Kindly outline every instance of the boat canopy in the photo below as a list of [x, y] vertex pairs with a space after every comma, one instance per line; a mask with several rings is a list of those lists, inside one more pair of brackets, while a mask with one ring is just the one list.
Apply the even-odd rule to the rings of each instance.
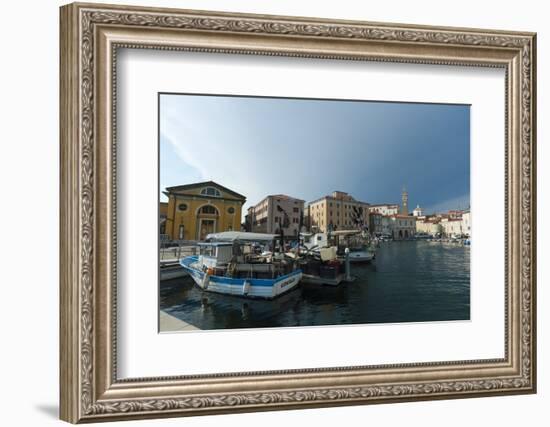
[[228, 231], [224, 232], [208, 234], [206, 238], [208, 241], [227, 242], [239, 241], [250, 242], [271, 242], [279, 236], [275, 234], [254, 233], [250, 232]]
[[197, 245], [206, 247], [207, 246], [213, 247], [222, 246], [231, 246], [232, 244], [232, 242], [228, 241], [216, 241], [214, 242], [197, 242]]

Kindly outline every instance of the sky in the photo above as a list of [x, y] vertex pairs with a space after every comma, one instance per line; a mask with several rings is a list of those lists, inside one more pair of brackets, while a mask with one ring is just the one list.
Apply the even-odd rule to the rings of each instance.
[[160, 94], [160, 179], [161, 201], [167, 200], [161, 192], [167, 187], [212, 180], [247, 197], [243, 212], [269, 194], [285, 194], [309, 202], [329, 194], [336, 190], [347, 192], [356, 199], [373, 204], [386, 203], [400, 203], [403, 187], [409, 192], [409, 211], [419, 204], [427, 214], [470, 206], [470, 106], [464, 105], [276, 98], [173, 94]]

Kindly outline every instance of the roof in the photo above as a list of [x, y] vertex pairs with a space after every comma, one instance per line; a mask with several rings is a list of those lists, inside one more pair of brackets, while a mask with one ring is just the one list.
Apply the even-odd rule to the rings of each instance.
[[276, 194], [274, 195], [269, 195], [272, 197], [284, 199], [289, 199], [293, 200], [305, 202], [303, 201], [305, 200], [297, 198], [283, 194]]
[[399, 207], [399, 205], [397, 204], [390, 203], [387, 203], [383, 204], [371, 204], [370, 207], [372, 208], [385, 206], [394, 207]]
[[200, 187], [204, 187], [209, 186], [216, 187], [223, 191], [228, 193], [234, 196], [234, 197], [246, 200], [246, 197], [243, 195], [227, 188], [213, 181], [207, 181], [203, 182], [182, 185], [169, 187], [166, 188], [167, 193], [176, 193], [182, 191], [193, 189]]
[[211, 241], [210, 240], [218, 242], [231, 242], [235, 241], [258, 242], [271, 242], [279, 236], [275, 234], [254, 233], [250, 232], [230, 231], [226, 232], [214, 233], [207, 235], [207, 240]]
[[232, 246], [232, 242], [198, 242], [197, 244], [200, 246], [216, 246], [214, 247], [221, 246]]
[[345, 203], [347, 203], [354, 204], [352, 203], [364, 205], [369, 207], [371, 206], [368, 202], [364, 202], [356, 199], [351, 196], [348, 193], [349, 199], [345, 199], [334, 197], [331, 195], [326, 195], [312, 201], [307, 202], [308, 207], [309, 206], [313, 204], [317, 203], [321, 201], [327, 200]]
[[275, 195], [270, 195], [266, 196], [253, 206], [251, 207], [253, 208], [257, 207], [259, 205], [269, 198], [277, 198], [287, 200], [293, 200], [298, 202], [305, 203], [304, 199], [299, 199], [294, 197], [283, 194], [273, 194]]

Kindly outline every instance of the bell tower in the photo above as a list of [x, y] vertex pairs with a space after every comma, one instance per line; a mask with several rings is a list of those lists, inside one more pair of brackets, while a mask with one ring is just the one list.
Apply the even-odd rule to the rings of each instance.
[[401, 214], [404, 215], [408, 215], [408, 192], [407, 192], [405, 187], [403, 187], [402, 194]]

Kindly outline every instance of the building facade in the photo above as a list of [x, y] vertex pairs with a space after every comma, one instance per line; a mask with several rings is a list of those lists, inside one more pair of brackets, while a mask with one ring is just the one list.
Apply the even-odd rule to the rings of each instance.
[[451, 237], [458, 236], [462, 235], [462, 218], [445, 218], [441, 220], [441, 224], [443, 232], [446, 237]]
[[369, 215], [369, 223], [370, 227], [369, 232], [374, 236], [385, 236], [392, 235], [392, 231], [391, 226], [392, 222], [389, 216], [378, 213], [374, 213], [370, 212]]
[[165, 232], [171, 240], [204, 240], [209, 233], [227, 231], [240, 230], [242, 207], [246, 201], [246, 197], [236, 192], [211, 181], [184, 185], [166, 188], [165, 194], [168, 198], [168, 204], [166, 212]]
[[304, 200], [291, 197], [283, 194], [277, 195], [270, 195], [266, 197], [257, 204], [248, 209], [247, 218], [250, 227], [250, 231], [262, 233], [279, 234], [282, 230], [286, 236], [298, 236], [304, 217]]
[[166, 202], [160, 202], [159, 205], [159, 233], [162, 235], [166, 235], [166, 223], [168, 208], [168, 203]]
[[416, 217], [409, 215], [394, 215], [389, 217], [391, 226], [392, 236], [394, 240], [398, 240], [407, 239], [414, 237], [416, 233]]
[[413, 211], [413, 216], [417, 217], [421, 217], [424, 216], [424, 212], [422, 208], [418, 205], [417, 206]]
[[467, 236], [471, 238], [471, 215], [470, 210], [469, 210], [462, 212], [462, 233]]
[[370, 205], [369, 208], [369, 212], [372, 213], [377, 213], [383, 215], [394, 215], [399, 214], [400, 208], [398, 204], [376, 204], [374, 205]]
[[369, 205], [368, 203], [357, 200], [347, 193], [340, 191], [335, 191], [330, 195], [328, 195], [309, 203], [307, 208], [308, 214], [307, 222], [310, 229], [325, 232], [331, 230], [354, 229], [368, 229], [369, 225]]
[[426, 217], [422, 216], [420, 217], [416, 217], [416, 230], [417, 234], [422, 233], [428, 234], [432, 236], [436, 236], [437, 234], [442, 232], [442, 228], [440, 224], [440, 220], [436, 217]]
[[451, 210], [446, 214], [442, 215], [441, 222], [442, 230], [445, 236], [450, 237], [460, 236], [464, 236], [471, 237], [471, 214], [469, 209], [464, 211], [458, 210]]

